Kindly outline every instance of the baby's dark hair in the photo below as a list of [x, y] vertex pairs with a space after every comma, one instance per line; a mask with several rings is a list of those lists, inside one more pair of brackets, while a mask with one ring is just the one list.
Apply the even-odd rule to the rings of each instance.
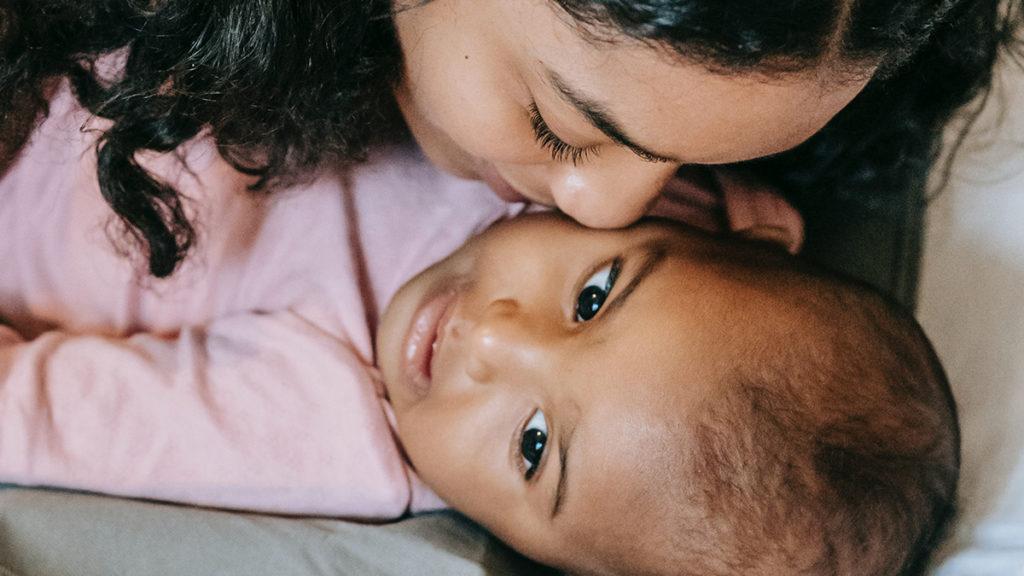
[[[205, 130], [217, 140], [221, 153], [237, 168], [260, 176], [254, 189], [269, 189], [332, 160], [343, 165], [362, 160], [375, 145], [404, 133], [396, 119], [393, 86], [400, 77], [402, 60], [391, 17], [395, 7], [412, 9], [431, 0], [0, 0], [0, 172], [11, 162], [45, 109], [47, 87], [57, 78], [70, 76], [80, 101], [94, 113], [114, 122], [100, 143], [98, 176], [102, 193], [157, 276], [169, 276], [190, 250], [195, 234], [177, 191], [151, 177], [135, 160], [137, 151], [169, 151]], [[838, 50], [841, 59], [881, 62], [884, 72], [821, 132], [796, 150], [748, 165], [756, 175], [784, 191], [801, 206], [847, 197], [895, 208], [936, 157], [942, 128], [959, 108], [989, 88], [994, 60], [1006, 46], [1016, 47], [1022, 0], [552, 0], [552, 4], [586, 27], [609, 29], [675, 52], [723, 72], [782, 72], [812, 65]], [[98, 56], [120, 50], [128, 57], [123, 75], [112, 84], [96, 76], [93, 64]]]
[[911, 316], [869, 289], [806, 271], [788, 275], [755, 265], [725, 270], [750, 287], [741, 322], [729, 330], [732, 366], [718, 390], [704, 400], [691, 427], [687, 466], [694, 483], [680, 494], [705, 517], [688, 520], [678, 543], [687, 564], [680, 574], [920, 575], [954, 512], [960, 461], [957, 411], [945, 374], [925, 335]]

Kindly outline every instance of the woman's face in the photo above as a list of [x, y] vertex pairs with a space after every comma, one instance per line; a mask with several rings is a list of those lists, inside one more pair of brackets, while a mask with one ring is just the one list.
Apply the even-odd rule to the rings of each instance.
[[510, 201], [525, 200], [556, 206], [583, 224], [594, 227], [619, 227], [639, 218], [680, 165], [732, 163], [777, 153], [798, 145], [820, 129], [861, 90], [868, 79], [841, 81], [829, 71], [817, 70], [771, 79], [754, 75], [720, 75], [624, 37], [618, 42], [598, 43], [584, 37], [573, 21], [549, 0], [433, 0], [421, 6], [400, 10], [395, 21], [405, 60], [405, 74], [397, 90], [398, 101], [413, 134], [433, 163], [459, 176], [486, 181], [500, 197]]

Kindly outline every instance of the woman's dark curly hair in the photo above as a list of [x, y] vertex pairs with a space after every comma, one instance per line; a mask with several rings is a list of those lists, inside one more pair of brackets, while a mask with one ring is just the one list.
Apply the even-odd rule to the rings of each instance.
[[963, 106], [976, 99], [980, 110], [991, 87], [994, 64], [1003, 52], [1014, 58], [1020, 57], [1021, 41], [1019, 37], [1024, 5], [1020, 0], [796, 0], [766, 2], [754, 0], [554, 0], [600, 40], [612, 31], [676, 51], [680, 57], [702, 63], [720, 73], [757, 72], [769, 77], [829, 64], [856, 73], [859, 64], [877, 64], [878, 70], [864, 91], [820, 132], [800, 146], [785, 153], [748, 163], [748, 167], [798, 201], [855, 197], [860, 203], [885, 207], [887, 199], [895, 199], [926, 172], [939, 154], [943, 128]]
[[[188, 252], [195, 235], [177, 191], [149, 176], [134, 160], [139, 150], [169, 151], [206, 129], [215, 138], [222, 155], [237, 168], [260, 177], [255, 189], [267, 189], [308, 172], [325, 162], [360, 162], [373, 147], [403, 134], [391, 91], [401, 72], [401, 57], [391, 17], [394, 0], [0, 0], [0, 167], [10, 162], [46, 108], [45, 90], [51, 79], [68, 76], [83, 106], [114, 122], [99, 144], [99, 183], [103, 194], [148, 258], [151, 274], [167, 277]], [[772, 76], [827, 63], [880, 65], [868, 88], [819, 133], [792, 151], [749, 163], [749, 168], [796, 199], [854, 197], [875, 202], [898, 196], [936, 160], [943, 128], [960, 108], [990, 88], [994, 62], [1005, 47], [1015, 47], [1022, 9], [1018, 0], [551, 0], [597, 42], [627, 35], [723, 73], [754, 72]], [[121, 49], [128, 57], [123, 76], [113, 83], [96, 77], [92, 67], [97, 57]]]
[[[265, 189], [310, 172], [324, 161], [355, 162], [362, 159], [371, 147], [394, 135], [397, 113], [391, 94], [401, 63], [387, 0], [0, 0], [0, 165], [15, 154], [44, 110], [46, 80], [67, 75], [81, 103], [95, 114], [114, 121], [99, 143], [98, 172], [101, 192], [146, 255], [153, 276], [170, 276], [192, 245], [196, 235], [177, 191], [152, 177], [136, 163], [138, 150], [170, 151], [205, 129], [215, 138], [222, 156], [239, 170], [259, 176], [255, 189]], [[122, 79], [113, 83], [93, 72], [96, 57], [125, 48], [126, 62]]]

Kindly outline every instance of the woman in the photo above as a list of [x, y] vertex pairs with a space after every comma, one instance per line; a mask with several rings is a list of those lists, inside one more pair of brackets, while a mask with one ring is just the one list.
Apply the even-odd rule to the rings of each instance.
[[[993, 0], [789, 0], [781, 3], [752, 0], [180, 0], [4, 0], [0, 5], [0, 111], [0, 162], [9, 162], [32, 130], [54, 77], [70, 76], [82, 104], [115, 123], [102, 140], [98, 172], [104, 196], [125, 223], [156, 276], [169, 276], [187, 253], [195, 235], [176, 191], [149, 177], [134, 161], [137, 151], [169, 151], [206, 129], [215, 137], [222, 155], [240, 170], [261, 175], [257, 189], [271, 189], [328, 161], [358, 162], [379, 145], [402, 137], [406, 125], [431, 160], [457, 175], [487, 181], [502, 198], [555, 205], [587, 226], [622, 226], [640, 217], [682, 165], [746, 163], [752, 174], [795, 198], [825, 194], [896, 195], [935, 158], [942, 128], [956, 110], [988, 86], [993, 63], [1002, 47], [1014, 42], [1020, 5]], [[122, 71], [110, 76], [94, 66], [98, 56], [114, 52], [125, 57]]]

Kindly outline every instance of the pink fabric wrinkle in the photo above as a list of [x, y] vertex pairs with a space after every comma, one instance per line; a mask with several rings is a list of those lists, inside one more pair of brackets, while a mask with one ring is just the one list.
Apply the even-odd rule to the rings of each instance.
[[370, 281], [367, 259], [363, 245], [360, 241], [360, 229], [361, 225], [353, 194], [351, 179], [346, 175], [341, 178], [343, 189], [341, 193], [343, 199], [347, 221], [348, 238], [352, 251], [353, 262], [359, 291], [363, 304], [364, 319], [368, 328], [371, 342], [375, 342], [377, 329], [381, 311], [380, 304], [377, 299]]

